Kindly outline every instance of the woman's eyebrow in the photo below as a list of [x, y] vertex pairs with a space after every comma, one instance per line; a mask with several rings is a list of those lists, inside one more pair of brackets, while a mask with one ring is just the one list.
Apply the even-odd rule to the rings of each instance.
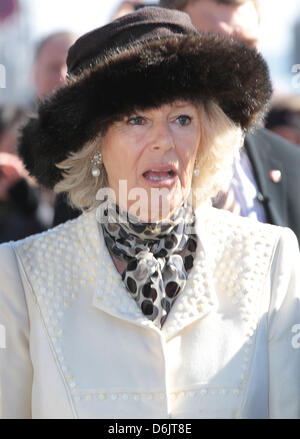
[[180, 108], [189, 107], [192, 105], [188, 103], [177, 103], [179, 104], [174, 103], [172, 106], [176, 107], [174, 108]]

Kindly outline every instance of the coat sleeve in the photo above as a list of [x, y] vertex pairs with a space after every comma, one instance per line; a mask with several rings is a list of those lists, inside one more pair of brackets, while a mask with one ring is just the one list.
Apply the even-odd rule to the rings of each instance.
[[31, 418], [31, 399], [32, 377], [33, 376], [29, 348], [29, 321], [27, 308], [23, 285], [20, 277], [18, 265], [15, 253], [13, 247], [9, 244], [0, 245], [0, 332], [1, 330], [0, 345], [0, 417], [6, 419], [14, 419]]
[[268, 316], [269, 332], [268, 346], [269, 362], [269, 418], [300, 418], [300, 276], [300, 256], [297, 239], [293, 232], [287, 228], [282, 228], [282, 234], [276, 249], [271, 269], [271, 298]]

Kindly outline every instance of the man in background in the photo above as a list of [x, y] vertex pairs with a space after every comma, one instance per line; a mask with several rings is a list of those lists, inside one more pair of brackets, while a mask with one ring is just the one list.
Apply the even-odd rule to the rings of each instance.
[[[41, 40], [36, 47], [33, 68], [33, 79], [35, 88], [36, 98], [35, 105], [44, 99], [54, 91], [65, 83], [67, 71], [66, 59], [69, 49], [79, 36], [75, 34], [67, 31], [63, 31], [50, 34]], [[72, 218], [78, 215], [78, 211], [73, 211], [66, 202], [63, 194], [57, 197], [54, 192], [44, 188], [40, 188], [40, 213], [44, 221], [49, 227], [60, 222], [64, 219], [68, 217]]]
[[[255, 132], [246, 136], [244, 146], [241, 151], [240, 159], [234, 164], [234, 176], [227, 196], [220, 197], [216, 202], [216, 207], [222, 207], [237, 212], [241, 215], [255, 218], [260, 221], [282, 226], [290, 227], [295, 233], [300, 243], [300, 150], [295, 146], [267, 130], [259, 127]], [[199, 31], [208, 32], [213, 32], [235, 38], [257, 50], [259, 41], [259, 27], [260, 17], [259, 4], [257, 0], [160, 0], [159, 6], [169, 8], [181, 10], [189, 14], [194, 25]]]
[[119, 4], [117, 8], [114, 12], [111, 18], [111, 21], [133, 12], [138, 8], [143, 5], [142, 0], [124, 0]]
[[64, 84], [67, 72], [66, 59], [69, 48], [74, 43], [77, 38], [75, 34], [68, 32], [57, 32], [59, 33], [54, 33], [42, 39], [38, 44], [36, 48], [33, 69], [33, 76], [35, 89], [38, 99], [42, 100], [59, 87]]
[[25, 122], [26, 115], [25, 111], [21, 108], [13, 106], [8, 105], [4, 106], [0, 106], [0, 153], [4, 152], [17, 155], [17, 151], [16, 147], [17, 145], [18, 131], [19, 127]]
[[270, 110], [266, 118], [265, 123], [265, 127], [284, 138], [295, 145], [300, 146], [300, 95], [290, 95], [286, 96], [282, 96], [277, 98], [272, 101]]
[[260, 17], [259, 4], [257, 0], [161, 0], [160, 5], [164, 7], [181, 10], [189, 14], [194, 25], [199, 31], [208, 32], [213, 32], [227, 35], [242, 41], [251, 47], [258, 48], [259, 38], [259, 27]]
[[154, 1], [153, 4], [151, 1], [146, 3], [142, 0], [124, 0], [119, 3], [119, 4], [117, 8], [114, 12], [111, 17], [111, 21], [133, 12], [139, 9], [140, 8], [147, 6], [156, 6], [158, 2]]
[[41, 232], [47, 228], [38, 215], [38, 209], [39, 199], [37, 189], [32, 180], [25, 169], [23, 164], [17, 155], [17, 144], [18, 130], [25, 120], [25, 112], [20, 108], [8, 106], [0, 107], [0, 243], [6, 242], [12, 240], [22, 239], [31, 234]]

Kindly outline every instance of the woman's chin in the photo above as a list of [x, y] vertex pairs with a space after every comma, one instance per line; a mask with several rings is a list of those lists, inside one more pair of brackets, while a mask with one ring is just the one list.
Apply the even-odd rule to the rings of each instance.
[[172, 196], [162, 196], [155, 198], [156, 197], [149, 198], [150, 202], [147, 204], [142, 202], [139, 204], [136, 202], [129, 207], [128, 212], [140, 222], [152, 223], [156, 223], [169, 220], [173, 215], [178, 207], [182, 204], [184, 198], [181, 192], [176, 194], [167, 194]]

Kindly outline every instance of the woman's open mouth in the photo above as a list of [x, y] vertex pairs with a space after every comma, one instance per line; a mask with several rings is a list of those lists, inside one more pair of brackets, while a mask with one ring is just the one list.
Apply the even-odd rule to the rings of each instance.
[[172, 169], [171, 168], [163, 170], [159, 169], [155, 169], [153, 168], [143, 173], [143, 177], [147, 182], [149, 184], [154, 187], [172, 186], [177, 177], [177, 173]]

